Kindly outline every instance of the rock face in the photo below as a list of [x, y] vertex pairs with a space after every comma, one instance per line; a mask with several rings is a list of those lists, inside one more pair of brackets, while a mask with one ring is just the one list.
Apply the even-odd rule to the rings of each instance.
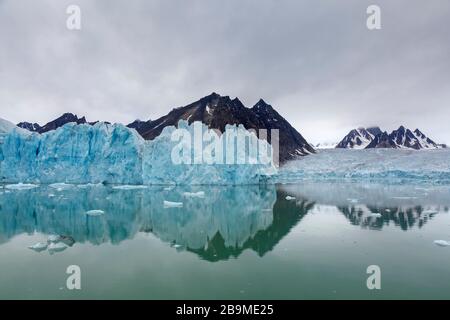
[[377, 135], [382, 134], [381, 128], [377, 127], [372, 127], [370, 128], [360, 128], [350, 131], [348, 135], [343, 138], [336, 146], [336, 148], [364, 149], [374, 140]]
[[252, 129], [258, 131], [258, 129], [268, 129], [268, 141], [271, 142], [270, 129], [279, 129], [279, 155], [281, 163], [289, 160], [315, 152], [313, 147], [303, 138], [301, 134], [290, 125], [288, 121], [284, 118], [262, 99], [251, 108], [246, 108], [238, 98], [232, 99], [230, 97], [212, 93], [212, 94], [186, 106], [174, 109], [166, 115], [153, 121], [141, 122], [133, 122], [127, 126], [133, 127], [147, 140], [152, 140], [159, 135], [165, 126], [177, 126], [179, 120], [186, 120], [189, 124], [199, 120], [211, 129], [217, 129], [223, 133], [227, 124], [242, 124], [247, 130]]
[[419, 150], [422, 149], [434, 149], [445, 148], [445, 146], [436, 143], [425, 135], [418, 129], [412, 131], [408, 129], [401, 125], [397, 130], [394, 130], [390, 135], [386, 132], [376, 136], [376, 137], [367, 147], [368, 149], [373, 148], [393, 148], [397, 149], [402, 148]]
[[16, 125], [19, 127], [25, 129], [32, 132], [38, 132], [41, 128], [41, 126], [37, 123], [23, 122], [21, 122]]
[[419, 150], [420, 149], [432, 149], [445, 148], [445, 145], [435, 143], [434, 141], [429, 138], [418, 129], [412, 131], [401, 125], [399, 128], [391, 133], [383, 132], [379, 127], [365, 128], [359, 128], [351, 131], [336, 147], [337, 148], [365, 149], [380, 148], [402, 148]]
[[[49, 122], [41, 127], [38, 123], [21, 122], [16, 125], [19, 127], [25, 129], [32, 132], [43, 133], [53, 130], [55, 130], [60, 127], [68, 123], [84, 124], [87, 123], [85, 117], [78, 118], [78, 116], [71, 113], [65, 113], [58, 118], [54, 120]], [[90, 124], [96, 124], [95, 123]]]

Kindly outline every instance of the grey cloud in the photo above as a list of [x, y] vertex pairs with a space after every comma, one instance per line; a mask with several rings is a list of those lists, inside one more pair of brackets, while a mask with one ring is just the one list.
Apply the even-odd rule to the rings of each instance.
[[[251, 106], [261, 97], [272, 104], [308, 139], [314, 142], [339, 139], [353, 127], [377, 124], [389, 131], [400, 124], [420, 128], [438, 141], [450, 143], [450, 71], [450, 32], [448, 26], [450, 3], [444, 0], [430, 2], [416, 1], [315, 0], [301, 1], [249, 0], [245, 1], [193, 0], [108, 1], [104, 0], [54, 1], [0, 0], [0, 35], [2, 42], [0, 53], [0, 117], [15, 121], [36, 121], [43, 123], [67, 111], [87, 116], [88, 120], [104, 120], [127, 123], [135, 119], [157, 118], [177, 106], [184, 105], [212, 92], [239, 97], [246, 105]], [[66, 9], [69, 4], [78, 4], [82, 11], [82, 31], [70, 31], [65, 28]], [[367, 5], [377, 3], [382, 8], [382, 30], [370, 31], [365, 27]]]

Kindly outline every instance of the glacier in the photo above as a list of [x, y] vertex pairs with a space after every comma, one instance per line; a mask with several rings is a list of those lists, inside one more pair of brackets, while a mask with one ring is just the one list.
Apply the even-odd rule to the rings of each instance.
[[309, 180], [316, 181], [360, 181], [371, 182], [382, 181], [386, 183], [417, 183], [450, 184], [450, 149], [423, 150], [389, 149], [371, 149], [361, 150], [339, 149], [331, 149], [329, 150], [320, 150], [315, 154], [290, 162], [280, 169], [275, 180], [280, 183], [296, 183]]
[[[55, 183], [78, 184], [99, 184], [143, 185], [166, 184], [172, 185], [193, 184], [230, 184], [234, 185], [264, 183], [277, 171], [272, 162], [258, 162], [254, 164], [176, 164], [171, 160], [172, 152], [178, 143], [171, 138], [176, 128], [172, 126], [165, 127], [160, 135], [151, 141], [145, 141], [136, 131], [121, 124], [110, 124], [99, 122], [94, 125], [69, 123], [56, 130], [42, 134], [30, 133], [7, 122], [1, 127], [0, 154], [0, 183], [18, 183], [51, 184]], [[260, 140], [242, 126], [227, 126], [225, 133], [220, 136], [198, 121], [189, 125], [187, 121], [180, 120], [178, 127], [193, 135], [197, 129], [203, 134], [216, 135], [217, 140], [229, 149], [227, 132], [235, 132], [237, 137], [250, 138], [250, 144], [262, 145], [267, 150], [271, 150], [271, 146], [264, 140]], [[247, 144], [244, 152], [247, 157], [252, 157]], [[195, 158], [197, 151], [194, 143], [191, 152]]]

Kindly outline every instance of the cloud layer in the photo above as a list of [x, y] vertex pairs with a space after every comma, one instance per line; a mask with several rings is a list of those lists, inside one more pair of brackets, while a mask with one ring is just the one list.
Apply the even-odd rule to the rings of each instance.
[[[15, 122], [36, 121], [42, 124], [67, 111], [85, 116], [90, 120], [103, 120], [128, 123], [135, 119], [158, 118], [174, 107], [189, 103], [214, 91], [224, 95], [237, 96], [250, 107], [261, 97], [268, 101], [311, 142], [338, 140], [354, 127], [376, 125], [391, 130], [402, 124], [412, 128], [418, 127], [438, 141], [450, 143], [450, 30], [449, 26], [450, 4], [447, 0], [422, 1], [308, 0], [227, 0], [167, 0], [103, 1], [99, 0], [57, 1], [48, 0], [32, 1], [0, 0], [0, 35], [2, 42], [0, 53], [0, 116]], [[71, 4], [79, 4], [82, 14], [82, 31], [69, 31], [66, 27], [66, 7]], [[366, 7], [374, 2], [381, 7], [382, 30], [370, 31], [366, 28]]]

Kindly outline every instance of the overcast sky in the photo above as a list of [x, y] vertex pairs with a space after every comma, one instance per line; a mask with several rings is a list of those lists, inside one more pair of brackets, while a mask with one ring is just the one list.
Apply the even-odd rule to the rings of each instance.
[[[91, 0], [0, 0], [0, 117], [16, 122], [31, 121], [43, 124], [67, 111], [86, 116], [89, 121], [99, 120], [128, 123], [135, 119], [156, 119], [177, 106], [185, 105], [213, 92], [237, 97], [250, 108], [260, 98], [271, 104], [311, 142], [340, 140], [353, 127], [378, 125], [389, 131], [403, 124], [412, 129], [418, 127], [439, 142], [450, 143], [450, 0], [394, 0], [291, 1], [275, 0], [135, 0], [131, 1]], [[81, 7], [82, 30], [72, 32], [66, 28], [66, 7], [75, 3]], [[382, 30], [369, 31], [366, 26], [366, 7], [374, 3], [381, 7]]]

